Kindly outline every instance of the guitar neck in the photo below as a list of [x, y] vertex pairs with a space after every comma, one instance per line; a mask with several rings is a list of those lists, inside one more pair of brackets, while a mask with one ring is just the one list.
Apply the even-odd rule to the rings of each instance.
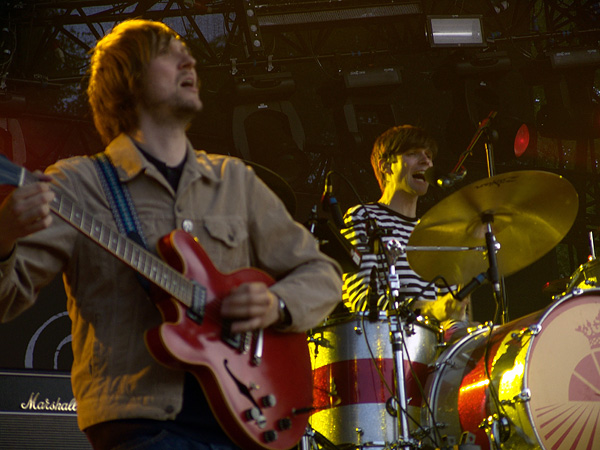
[[[159, 287], [168, 294], [189, 307], [192, 303], [194, 292], [194, 284], [179, 272], [168, 265], [163, 260], [132, 240], [106, 225], [60, 193], [55, 190], [55, 197], [50, 206], [53, 213], [150, 281]], [[25, 182], [31, 182], [37, 181], [34, 175], [25, 171]]]

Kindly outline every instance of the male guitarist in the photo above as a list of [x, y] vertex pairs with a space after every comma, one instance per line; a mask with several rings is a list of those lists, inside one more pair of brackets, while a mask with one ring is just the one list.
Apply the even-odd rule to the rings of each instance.
[[[184, 134], [193, 116], [202, 109], [194, 57], [175, 31], [160, 23], [140, 19], [123, 22], [97, 43], [92, 55], [88, 94], [96, 127], [107, 146], [104, 153], [116, 168], [117, 181], [131, 198], [133, 223], [139, 222], [137, 237], [129, 239], [111, 231], [119, 228], [107, 191], [97, 158], [75, 157], [60, 161], [15, 189], [0, 207], [0, 320], [8, 321], [32, 305], [40, 289], [62, 271], [72, 326], [73, 350], [72, 385], [77, 402], [78, 422], [95, 449], [287, 449], [300, 439], [310, 407], [310, 366], [302, 332], [321, 322], [341, 299], [341, 273], [337, 264], [319, 252], [314, 238], [290, 217], [281, 202], [241, 160], [194, 151]], [[268, 414], [280, 407], [282, 417], [271, 419]], [[289, 429], [296, 429], [291, 440], [286, 437]], [[297, 403], [288, 398], [298, 394]]]

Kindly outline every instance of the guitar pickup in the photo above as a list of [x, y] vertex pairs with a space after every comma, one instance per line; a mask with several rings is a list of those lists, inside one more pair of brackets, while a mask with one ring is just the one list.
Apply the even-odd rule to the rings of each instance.
[[202, 324], [205, 315], [206, 297], [206, 288], [195, 282], [193, 282], [193, 289], [191, 303], [190, 307], [187, 309], [186, 314], [189, 318], [198, 324]]

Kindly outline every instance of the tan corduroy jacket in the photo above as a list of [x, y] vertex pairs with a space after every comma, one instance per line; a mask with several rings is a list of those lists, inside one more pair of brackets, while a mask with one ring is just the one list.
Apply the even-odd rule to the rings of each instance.
[[[134, 271], [64, 221], [55, 216], [52, 226], [19, 241], [15, 250], [7, 260], [0, 263], [0, 320], [7, 321], [32, 305], [40, 289], [62, 271], [67, 295], [67, 307], [72, 323], [73, 353], [72, 384], [77, 403], [80, 429], [109, 420], [126, 418], [173, 419], [182, 407], [183, 372], [168, 369], [155, 362], [145, 346], [143, 335], [146, 330], [161, 323], [161, 315], [139, 283]], [[336, 263], [319, 252], [315, 239], [305, 228], [292, 220], [282, 203], [243, 162], [234, 158], [194, 151], [188, 142], [187, 157], [177, 192], [173, 190], [156, 168], [145, 159], [127, 135], [120, 135], [106, 149], [133, 199], [147, 241], [153, 249], [159, 238], [178, 228], [184, 228], [196, 237], [220, 272], [227, 273], [243, 267], [254, 266], [267, 272], [277, 281], [271, 289], [286, 301], [293, 322], [288, 331], [305, 331], [321, 322], [341, 299], [341, 273]], [[91, 158], [75, 157], [60, 161], [47, 170], [63, 193], [96, 219], [116, 229], [114, 219]]]

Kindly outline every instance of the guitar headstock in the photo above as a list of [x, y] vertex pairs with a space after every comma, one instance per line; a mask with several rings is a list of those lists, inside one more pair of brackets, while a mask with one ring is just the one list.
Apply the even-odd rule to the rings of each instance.
[[10, 161], [6, 156], [0, 154], [0, 185], [22, 186], [25, 180], [26, 170]]

